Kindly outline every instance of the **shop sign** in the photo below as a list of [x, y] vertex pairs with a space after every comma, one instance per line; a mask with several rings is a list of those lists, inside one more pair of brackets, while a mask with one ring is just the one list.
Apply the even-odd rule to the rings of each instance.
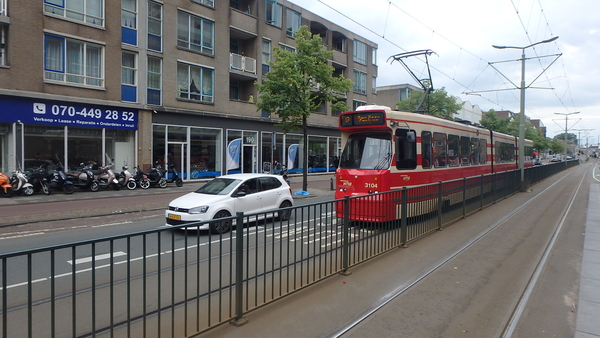
[[138, 113], [137, 109], [126, 109], [119, 107], [115, 107], [46, 100], [9, 97], [0, 97], [0, 122], [14, 123], [19, 121], [25, 124], [38, 124], [58, 126], [84, 127], [118, 129], [125, 129], [136, 130], [138, 123]]

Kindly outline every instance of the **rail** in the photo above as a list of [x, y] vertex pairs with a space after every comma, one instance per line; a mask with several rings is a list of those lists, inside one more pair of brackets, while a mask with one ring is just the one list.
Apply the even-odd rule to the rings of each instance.
[[[163, 228], [136, 233], [4, 254], [0, 255], [1, 337], [67, 336], [86, 337], [99, 335], [185, 337], [203, 332], [227, 322], [239, 325], [246, 323], [245, 314], [331, 276], [348, 272], [351, 267], [427, 235], [518, 191], [521, 172], [512, 171], [378, 194], [281, 209], [258, 214], [240, 214], [224, 219], [238, 225], [233, 232], [222, 234], [212, 234], [185, 229]], [[350, 221], [365, 212], [365, 199], [380, 201], [380, 208], [392, 208], [398, 212], [399, 220], [380, 224]], [[526, 179], [532, 184], [578, 163], [572, 160], [566, 166], [562, 163], [531, 168], [525, 171]], [[344, 217], [337, 217], [336, 208], [342, 208]]]

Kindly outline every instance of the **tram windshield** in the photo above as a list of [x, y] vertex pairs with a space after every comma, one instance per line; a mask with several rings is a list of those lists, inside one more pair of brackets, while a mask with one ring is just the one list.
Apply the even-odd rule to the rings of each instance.
[[340, 168], [345, 169], [388, 169], [392, 157], [391, 134], [383, 132], [370, 132], [368, 133], [358, 133], [350, 135], [343, 151], [340, 163]]

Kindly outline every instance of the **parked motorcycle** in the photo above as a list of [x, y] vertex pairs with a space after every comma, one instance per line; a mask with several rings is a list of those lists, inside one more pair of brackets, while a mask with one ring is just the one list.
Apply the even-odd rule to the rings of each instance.
[[94, 192], [99, 191], [99, 183], [95, 180], [94, 175], [91, 170], [91, 164], [85, 165], [81, 162], [79, 172], [73, 173], [67, 173], [68, 179], [72, 182], [74, 186], [83, 189], [88, 189]]
[[[181, 177], [180, 178], [178, 172], [176, 169], [175, 164], [172, 164], [168, 165], [168, 169], [169, 168], [166, 174], [167, 178], [167, 183], [171, 183], [175, 182], [177, 187], [179, 187], [183, 186], [183, 181]], [[171, 174], [169, 178], [169, 173]]]
[[133, 176], [129, 170], [129, 167], [126, 165], [124, 165], [121, 172], [119, 173], [118, 178], [117, 177], [120, 186], [125, 186], [130, 190], [134, 190], [137, 186], [136, 180], [133, 177]]
[[18, 167], [13, 173], [10, 179], [10, 183], [12, 186], [15, 194], [23, 194], [27, 196], [33, 195], [34, 191], [33, 184], [29, 183], [25, 175]]
[[12, 185], [10, 184], [10, 180], [8, 176], [2, 173], [0, 173], [0, 192], [4, 197], [9, 198], [13, 196], [14, 192]]
[[149, 188], [151, 184], [149, 179], [145, 173], [138, 167], [134, 167], [135, 173], [134, 177], [133, 178], [138, 186], [139, 185], [142, 189], [147, 189]]
[[50, 187], [49, 188], [50, 183], [48, 179], [48, 174], [46, 169], [42, 168], [38, 168], [25, 172], [28, 179], [29, 183], [31, 183], [33, 187], [35, 192], [41, 191], [48, 196], [51, 192]]
[[164, 176], [164, 173], [161, 166], [157, 164], [156, 166], [151, 168], [150, 172], [146, 173], [145, 173], [150, 182], [151, 187], [152, 186], [156, 186], [157, 185], [162, 188], [166, 188], [167, 186], [167, 180]]
[[67, 176], [63, 168], [62, 164], [59, 164], [55, 169], [51, 179], [49, 187], [53, 190], [62, 190], [66, 194], [72, 194], [75, 188], [73, 182], [69, 181]]

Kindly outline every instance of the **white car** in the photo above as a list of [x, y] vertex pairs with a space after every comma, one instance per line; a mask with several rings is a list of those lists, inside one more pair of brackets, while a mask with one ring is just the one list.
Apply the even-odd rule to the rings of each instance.
[[[168, 208], [165, 213], [167, 226], [178, 226], [193, 222], [206, 221], [233, 216], [238, 212], [248, 214], [263, 213], [250, 220], [269, 217], [268, 213], [262, 212], [291, 207], [293, 203], [292, 192], [290, 187], [281, 176], [266, 174], [233, 174], [218, 177], [210, 181], [195, 191], [180, 197], [170, 202]], [[191, 226], [186, 229], [209, 230], [213, 233], [224, 233], [230, 231], [233, 223], [231, 219], [217, 222], [206, 223], [199, 226]], [[291, 209], [276, 211], [276, 216], [282, 220], [290, 219]]]

